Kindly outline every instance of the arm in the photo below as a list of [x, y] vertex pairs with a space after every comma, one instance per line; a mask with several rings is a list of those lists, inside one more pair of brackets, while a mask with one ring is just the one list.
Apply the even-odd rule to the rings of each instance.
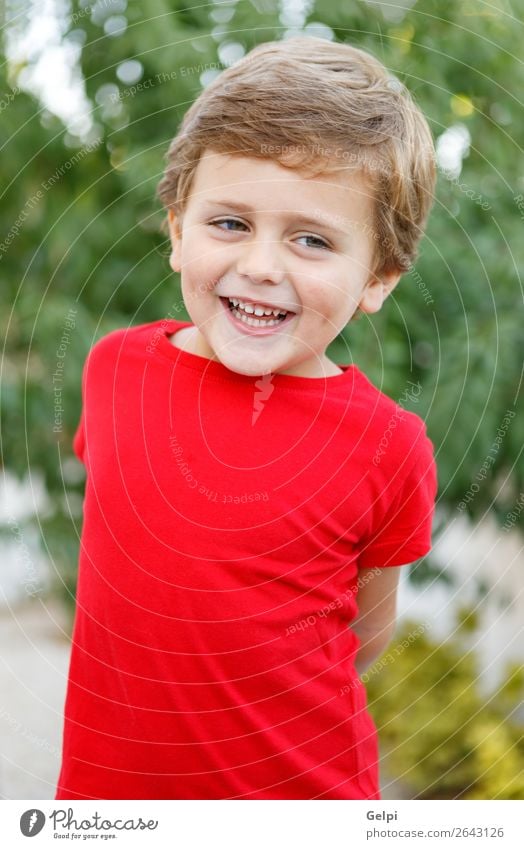
[[355, 659], [355, 667], [359, 676], [384, 652], [391, 640], [395, 629], [397, 592], [401, 566], [383, 568], [377, 572], [375, 568], [363, 569], [359, 571], [359, 576], [363, 578], [363, 584], [359, 589], [357, 596], [359, 614], [350, 626], [362, 642]]

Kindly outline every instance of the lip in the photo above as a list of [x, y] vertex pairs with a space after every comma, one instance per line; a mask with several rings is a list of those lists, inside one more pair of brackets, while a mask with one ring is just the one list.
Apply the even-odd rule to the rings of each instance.
[[[286, 325], [296, 317], [296, 313], [289, 313], [287, 317], [278, 324], [267, 328], [259, 327], [261, 328], [253, 327], [235, 318], [229, 307], [229, 298], [220, 296], [218, 297], [230, 321], [235, 328], [247, 335], [272, 335], [279, 332], [282, 327]], [[257, 303], [261, 303], [248, 299], [244, 299], [244, 302]]]

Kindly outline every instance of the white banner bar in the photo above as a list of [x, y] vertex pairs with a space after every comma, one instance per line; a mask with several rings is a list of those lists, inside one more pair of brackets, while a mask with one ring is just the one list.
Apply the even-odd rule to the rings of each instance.
[[342, 847], [426, 847], [507, 847], [515, 849], [524, 845], [523, 825], [524, 801], [395, 801], [379, 802], [353, 801], [254, 801], [244, 800], [182, 801], [178, 800], [158, 801], [19, 801], [5, 800], [0, 805], [1, 845], [9, 848], [84, 845], [127, 847], [163, 847], [191, 849], [315, 849], [323, 846]]

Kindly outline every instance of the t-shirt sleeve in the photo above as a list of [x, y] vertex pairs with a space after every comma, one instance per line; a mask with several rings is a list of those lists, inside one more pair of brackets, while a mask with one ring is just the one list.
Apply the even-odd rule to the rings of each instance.
[[80, 420], [73, 438], [73, 450], [78, 459], [83, 463], [84, 461], [85, 436], [84, 427], [84, 411], [82, 406]]
[[415, 456], [415, 457], [380, 525], [364, 542], [358, 560], [358, 568], [398, 566], [413, 562], [427, 554], [432, 548], [431, 534], [438, 483], [433, 442], [424, 434]]
[[82, 397], [82, 404], [80, 418], [73, 438], [72, 445], [74, 453], [81, 462], [84, 463], [85, 437], [85, 417], [86, 395], [86, 385], [87, 371], [90, 354], [92, 352], [89, 352], [84, 362], [81, 381], [82, 385], [81, 393]]

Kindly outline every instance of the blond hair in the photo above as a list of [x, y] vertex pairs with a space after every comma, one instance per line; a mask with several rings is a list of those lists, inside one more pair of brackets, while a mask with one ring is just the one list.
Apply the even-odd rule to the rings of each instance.
[[157, 192], [164, 206], [182, 215], [189, 196], [193, 177], [204, 150], [276, 160], [285, 166], [307, 171], [360, 170], [369, 177], [374, 193], [374, 273], [410, 270], [432, 204], [436, 170], [433, 142], [427, 121], [405, 87], [375, 58], [363, 50], [344, 43], [336, 43], [314, 37], [295, 36], [283, 41], [263, 43], [218, 75], [188, 109], [166, 155], [167, 164]]

